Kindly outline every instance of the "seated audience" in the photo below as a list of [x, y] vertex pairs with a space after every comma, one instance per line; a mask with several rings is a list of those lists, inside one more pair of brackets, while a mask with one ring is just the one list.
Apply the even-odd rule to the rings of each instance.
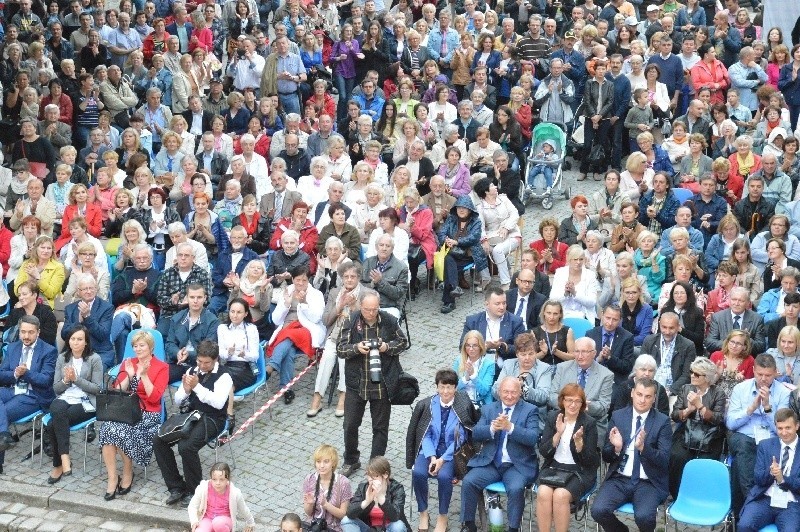
[[177, 311], [170, 319], [167, 331], [164, 337], [166, 361], [169, 365], [169, 383], [179, 382], [188, 369], [195, 366], [198, 346], [204, 340], [217, 341], [217, 335], [218, 321], [217, 316], [208, 309], [204, 308], [207, 301], [207, 294], [206, 289], [203, 285], [189, 284], [186, 288], [185, 300], [187, 304], [187, 308]]
[[118, 361], [109, 334], [112, 324], [114, 308], [109, 302], [99, 297], [97, 281], [90, 274], [85, 274], [78, 282], [78, 300], [66, 306], [64, 310], [65, 319], [61, 333], [62, 340], [67, 341], [73, 327], [77, 325], [83, 325], [89, 332], [93, 349], [101, 358], [106, 369], [113, 367]]
[[563, 324], [563, 308], [560, 302], [548, 299], [542, 306], [540, 317], [541, 325], [531, 330], [538, 341], [534, 347], [537, 359], [545, 361], [553, 368], [560, 362], [573, 359], [575, 348], [574, 344], [575, 340], [573, 330], [568, 326]]
[[405, 504], [405, 491], [403, 484], [392, 478], [390, 462], [384, 457], [377, 455], [371, 458], [365, 469], [366, 479], [360, 483], [349, 502], [346, 515], [342, 520], [342, 531], [347, 532], [355, 532], [379, 525], [386, 528], [387, 532], [405, 532], [411, 529], [404, 512]]
[[[651, 379], [656, 375], [659, 366], [655, 358], [648, 354], [641, 354], [637, 358], [634, 364], [630, 377], [622, 383], [614, 386], [609, 412], [613, 412], [631, 405], [632, 393], [637, 381], [644, 378]], [[668, 415], [670, 411], [668, 393], [666, 389], [658, 382], [655, 407], [658, 411]]]
[[361, 283], [376, 291], [381, 297], [381, 308], [399, 319], [405, 304], [405, 300], [408, 289], [408, 281], [409, 275], [407, 265], [394, 254], [395, 244], [394, 238], [388, 234], [383, 234], [376, 241], [374, 247], [376, 254], [367, 258], [364, 264], [361, 279]]
[[482, 334], [475, 330], [470, 330], [463, 337], [460, 352], [453, 365], [454, 370], [458, 376], [458, 390], [465, 392], [477, 409], [492, 401], [492, 385], [495, 379], [496, 355], [488, 355], [485, 341]]
[[39, 321], [39, 336], [42, 340], [50, 345], [55, 346], [58, 324], [52, 309], [46, 302], [38, 302], [41, 296], [38, 285], [34, 280], [29, 280], [22, 283], [17, 284], [17, 290], [18, 300], [12, 309], [5, 322], [5, 331], [9, 331], [8, 342], [15, 341], [19, 338], [19, 327], [20, 319], [25, 316], [35, 316]]

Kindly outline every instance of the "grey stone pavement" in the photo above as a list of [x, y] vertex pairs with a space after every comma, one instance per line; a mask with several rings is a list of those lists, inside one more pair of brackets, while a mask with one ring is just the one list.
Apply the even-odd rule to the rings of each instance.
[[[81, 470], [83, 452], [80, 434], [73, 434], [72, 457], [74, 474], [52, 487], [45, 484], [50, 469], [46, 456], [40, 468], [38, 456], [32, 460], [20, 461], [30, 448], [30, 435], [24, 436], [20, 444], [6, 453], [5, 475], [0, 476], [0, 530], [113, 530], [188, 529], [187, 512], [166, 507], [163, 503], [168, 495], [155, 461], [145, 471], [137, 467], [133, 491], [108, 503], [102, 499], [107, 478], [96, 442], [89, 445], [86, 472]], [[335, 403], [311, 420], [304, 415], [310, 403], [316, 369], [312, 369], [295, 385], [297, 399], [289, 407], [279, 401], [255, 423], [255, 433], [248, 432], [219, 449], [219, 459], [229, 461], [231, 450], [237, 458], [232, 480], [243, 492], [261, 530], [277, 530], [281, 516], [288, 512], [303, 513], [301, 488], [304, 477], [313, 470], [311, 454], [318, 445], [328, 443], [343, 451], [342, 421], [334, 416]], [[472, 302], [468, 293], [461, 297], [455, 311], [446, 316], [439, 313], [441, 293], [424, 292], [410, 305], [409, 314], [412, 346], [401, 358], [404, 369], [417, 376], [421, 385], [421, 398], [434, 393], [433, 376], [438, 368], [451, 366], [458, 352], [458, 343], [465, 316], [482, 309], [482, 294], [476, 294]], [[416, 504], [410, 514], [410, 471], [405, 468], [405, 436], [411, 412], [409, 407], [393, 407], [387, 456], [393, 467], [393, 476], [405, 485], [407, 496], [406, 510], [413, 528], [417, 526]], [[536, 204], [529, 205], [525, 215], [524, 246], [538, 236], [538, 224], [543, 217], [552, 216], [559, 220], [569, 214], [569, 203], [562, 196], [548, 212]], [[601, 182], [593, 181], [575, 182], [575, 172], [569, 172], [566, 179], [574, 194], [587, 195], [600, 188]], [[370, 421], [366, 414], [360, 433], [362, 464], [368, 460], [371, 436]], [[450, 509], [450, 530], [459, 530], [460, 487], [456, 487]], [[246, 401], [236, 405], [238, 424], [243, 423], [252, 412], [252, 403]], [[258, 393], [256, 404], [260, 408], [277, 389], [277, 383], [269, 381], [268, 390]], [[207, 448], [200, 452], [204, 469], [208, 470], [214, 461], [214, 451]], [[353, 488], [363, 479], [363, 468], [351, 477]], [[298, 359], [297, 371], [305, 367], [306, 359]], [[573, 530], [584, 528], [575, 522]], [[431, 496], [435, 500], [436, 489], [431, 489]]]

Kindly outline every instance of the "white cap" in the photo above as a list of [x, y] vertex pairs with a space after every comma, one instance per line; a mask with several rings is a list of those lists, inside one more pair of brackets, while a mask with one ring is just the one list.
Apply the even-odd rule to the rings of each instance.
[[648, 6], [646, 11], [649, 12], [654, 11], [658, 11], [659, 9], [658, 5], [652, 4]]
[[625, 25], [630, 26], [636, 26], [638, 23], [637, 18], [633, 16], [628, 16], [624, 21]]

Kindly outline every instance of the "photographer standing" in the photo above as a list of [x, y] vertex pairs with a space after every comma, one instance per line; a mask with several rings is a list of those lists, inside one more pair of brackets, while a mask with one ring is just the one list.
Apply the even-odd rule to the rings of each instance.
[[346, 389], [343, 424], [345, 445], [344, 462], [341, 473], [347, 477], [361, 467], [358, 446], [358, 432], [368, 402], [370, 406], [373, 432], [370, 458], [384, 455], [387, 446], [391, 409], [390, 399], [393, 395], [402, 369], [397, 357], [408, 348], [408, 343], [396, 318], [390, 314], [380, 311], [380, 296], [372, 290], [362, 290], [360, 296], [360, 311], [352, 314], [343, 325], [337, 344], [337, 355], [345, 360], [345, 379]]
[[262, 75], [265, 65], [265, 58], [255, 52], [256, 47], [256, 43], [253, 38], [249, 37], [243, 40], [242, 47], [238, 49], [227, 71], [227, 75], [233, 78], [233, 85], [238, 92], [243, 92], [248, 88], [253, 88], [258, 98]]

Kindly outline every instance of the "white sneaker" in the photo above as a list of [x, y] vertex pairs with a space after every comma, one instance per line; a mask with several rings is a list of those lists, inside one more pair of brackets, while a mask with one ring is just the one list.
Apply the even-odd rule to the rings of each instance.
[[547, 195], [551, 195], [551, 187], [548, 186], [546, 189], [545, 194]]

